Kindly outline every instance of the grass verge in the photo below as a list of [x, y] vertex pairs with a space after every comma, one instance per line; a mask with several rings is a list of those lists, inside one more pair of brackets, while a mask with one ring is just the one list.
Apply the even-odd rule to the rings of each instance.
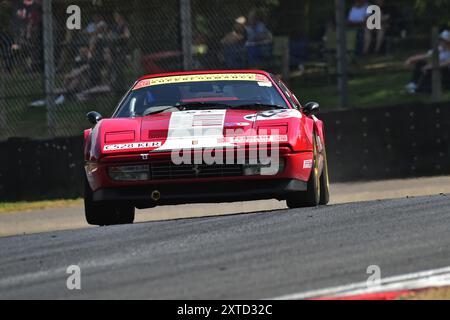
[[405, 296], [399, 298], [398, 300], [450, 300], [450, 287], [443, 287], [441, 288], [435, 288], [420, 290], [415, 293]]
[[29, 202], [25, 201], [15, 202], [0, 202], [0, 214], [6, 213], [19, 212], [44, 209], [57, 208], [80, 205], [82, 204], [82, 199], [75, 199], [73, 200], [57, 200], [39, 201]]

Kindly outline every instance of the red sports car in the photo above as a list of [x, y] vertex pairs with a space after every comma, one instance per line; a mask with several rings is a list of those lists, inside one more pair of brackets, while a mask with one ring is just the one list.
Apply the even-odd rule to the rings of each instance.
[[84, 132], [85, 142], [84, 148], [86, 179], [84, 200], [86, 217], [88, 224], [103, 225], [130, 223], [134, 221], [135, 207], [139, 209], [171, 204], [225, 202], [248, 200], [271, 199], [286, 200], [289, 208], [323, 205], [329, 202], [329, 188], [323, 124], [315, 115], [319, 108], [318, 103], [310, 102], [302, 106], [294, 95], [281, 80], [269, 73], [257, 70], [202, 71], [148, 75], [139, 79], [120, 102], [111, 118], [105, 119], [97, 112], [90, 112], [87, 116], [93, 127]]

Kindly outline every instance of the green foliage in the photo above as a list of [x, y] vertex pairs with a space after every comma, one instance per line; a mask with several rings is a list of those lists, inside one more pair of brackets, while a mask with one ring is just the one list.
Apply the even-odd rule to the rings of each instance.
[[10, 22], [12, 17], [14, 13], [13, 7], [11, 2], [7, 1], [0, 1], [0, 31], [1, 31], [9, 33], [11, 32], [10, 28], [11, 26]]
[[425, 10], [433, 8], [434, 9], [444, 9], [446, 6], [447, 8], [450, 6], [448, 0], [416, 0], [415, 2], [415, 6], [418, 11], [422, 13], [426, 11]]
[[446, 0], [415, 0], [415, 7], [416, 13], [419, 18], [424, 16], [428, 18], [425, 25], [429, 26], [433, 25], [437, 25], [441, 27], [450, 27], [450, 1]]

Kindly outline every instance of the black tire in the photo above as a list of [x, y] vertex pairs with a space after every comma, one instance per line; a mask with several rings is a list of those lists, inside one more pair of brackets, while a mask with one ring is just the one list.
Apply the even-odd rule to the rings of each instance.
[[92, 191], [86, 179], [85, 180], [84, 196], [85, 216], [86, 220], [88, 224], [93, 225], [103, 226], [107, 225], [126, 224], [130, 224], [134, 222], [135, 214], [135, 208], [131, 206], [127, 205], [117, 204], [105, 202], [94, 202], [92, 199]]
[[321, 198], [321, 184], [319, 180], [318, 165], [318, 156], [316, 144], [316, 136], [314, 133], [313, 138], [313, 166], [310, 177], [307, 184], [307, 192], [297, 192], [292, 195], [290, 195], [286, 201], [288, 208], [313, 207], [318, 206]]
[[328, 168], [326, 151], [325, 147], [323, 153], [324, 160], [322, 173], [320, 177], [320, 191], [321, 189], [319, 205], [327, 205], [329, 202], [329, 179]]

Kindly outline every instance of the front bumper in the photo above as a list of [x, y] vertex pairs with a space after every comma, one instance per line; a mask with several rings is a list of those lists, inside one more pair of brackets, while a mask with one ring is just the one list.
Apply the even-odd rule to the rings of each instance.
[[[306, 191], [307, 183], [304, 181], [293, 179], [276, 179], [270, 180], [227, 181], [218, 183], [214, 181], [197, 183], [181, 183], [174, 185], [170, 184], [114, 188], [101, 188], [94, 192], [93, 197], [93, 201], [104, 201], [125, 202], [133, 205], [139, 208], [145, 208], [152, 207], [156, 205], [166, 205], [194, 203], [229, 202], [255, 200], [272, 199], [285, 200], [292, 192]], [[158, 191], [160, 194], [160, 200], [155, 201], [150, 198], [153, 191]]]
[[[163, 162], [167, 161], [167, 157], [158, 158], [158, 153], [146, 161], [139, 158], [133, 158], [129, 156], [104, 158], [101, 162], [89, 163], [86, 166], [87, 175], [90, 186], [93, 191], [93, 201], [111, 201], [126, 202], [134, 205], [139, 208], [151, 207], [157, 205], [192, 203], [245, 201], [246, 200], [276, 199], [284, 200], [291, 192], [304, 191], [312, 169], [304, 164], [311, 162], [313, 155], [310, 151], [293, 153], [279, 153], [284, 160], [284, 169], [277, 174], [264, 176], [260, 175], [254, 176], [200, 177], [185, 179], [152, 179], [144, 181], [113, 181], [108, 174], [108, 167], [119, 165], [134, 165]], [[162, 195], [156, 203], [150, 197], [153, 191], [157, 191]]]

